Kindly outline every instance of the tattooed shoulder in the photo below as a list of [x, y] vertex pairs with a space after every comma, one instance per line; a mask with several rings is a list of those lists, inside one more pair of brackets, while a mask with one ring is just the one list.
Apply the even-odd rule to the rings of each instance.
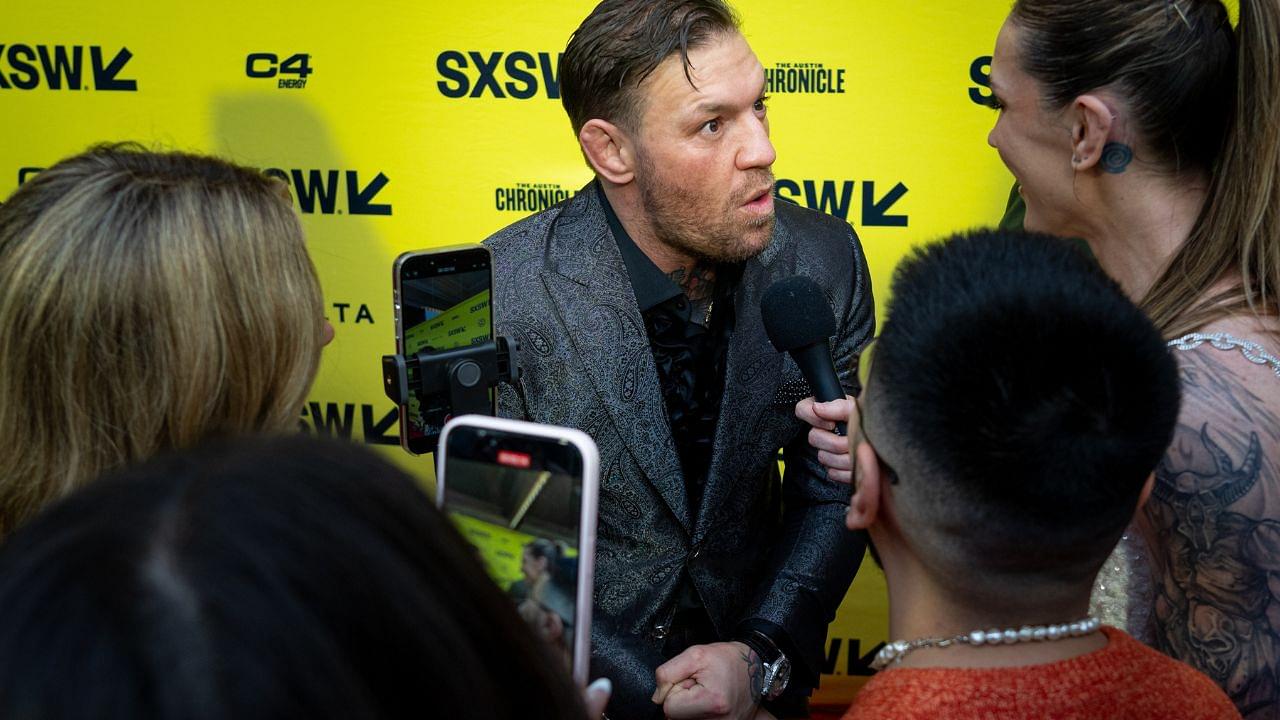
[[1171, 446], [1157, 468], [1155, 489], [1145, 511], [1153, 534], [1158, 578], [1154, 612], [1161, 649], [1201, 670], [1225, 689], [1246, 717], [1273, 717], [1280, 708], [1280, 554], [1280, 404], [1280, 380], [1268, 368], [1251, 364], [1238, 354], [1206, 346], [1178, 353], [1183, 404]]

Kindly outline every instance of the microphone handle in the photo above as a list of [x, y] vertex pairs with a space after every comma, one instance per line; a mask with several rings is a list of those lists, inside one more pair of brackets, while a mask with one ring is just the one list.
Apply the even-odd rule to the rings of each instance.
[[[789, 352], [813, 391], [815, 399], [820, 402], [828, 402], [833, 400], [844, 399], [846, 395], [839, 381], [831, 354], [828, 340], [824, 339], [803, 347], [790, 350]], [[836, 423], [836, 435], [847, 436], [847, 424], [841, 421]]]

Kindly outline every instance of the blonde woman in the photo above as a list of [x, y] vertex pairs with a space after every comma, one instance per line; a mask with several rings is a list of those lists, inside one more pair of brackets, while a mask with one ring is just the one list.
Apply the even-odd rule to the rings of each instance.
[[46, 505], [105, 472], [169, 449], [188, 447], [210, 437], [292, 429], [317, 370], [320, 348], [333, 333], [324, 318], [320, 287], [285, 186], [261, 174], [214, 158], [178, 153], [152, 153], [132, 145], [102, 146], [54, 165], [21, 187], [0, 208], [0, 485], [0, 535], [6, 535]]

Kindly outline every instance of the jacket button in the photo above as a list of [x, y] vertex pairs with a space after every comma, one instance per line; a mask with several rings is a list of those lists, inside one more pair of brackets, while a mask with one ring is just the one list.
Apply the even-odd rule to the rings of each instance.
[[652, 632], [654, 638], [661, 640], [666, 638], [670, 631], [670, 625], [668, 624], [659, 623], [654, 625]]

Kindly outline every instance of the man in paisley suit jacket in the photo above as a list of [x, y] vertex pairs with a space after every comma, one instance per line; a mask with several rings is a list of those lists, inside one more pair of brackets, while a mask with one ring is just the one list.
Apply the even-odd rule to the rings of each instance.
[[[864, 255], [848, 223], [775, 199], [763, 69], [740, 33], [735, 14], [720, 0], [604, 0], [574, 33], [560, 65], [562, 99], [596, 179], [571, 199], [502, 230], [486, 241], [495, 256], [497, 329], [519, 340], [525, 373], [517, 384], [499, 387], [502, 415], [584, 429], [599, 445], [602, 469], [595, 576], [592, 673], [614, 681], [609, 717], [752, 717], [763, 706], [780, 716], [802, 716], [820, 675], [826, 630], [860, 563], [864, 541], [843, 527], [849, 486], [829, 480], [792, 409], [809, 392], [796, 365], [770, 346], [760, 317], [760, 296], [776, 279], [808, 275], [826, 289], [839, 325], [832, 350], [845, 389], [854, 392], [853, 358], [873, 334], [874, 316]], [[786, 478], [780, 478], [776, 455], [783, 450]]]

